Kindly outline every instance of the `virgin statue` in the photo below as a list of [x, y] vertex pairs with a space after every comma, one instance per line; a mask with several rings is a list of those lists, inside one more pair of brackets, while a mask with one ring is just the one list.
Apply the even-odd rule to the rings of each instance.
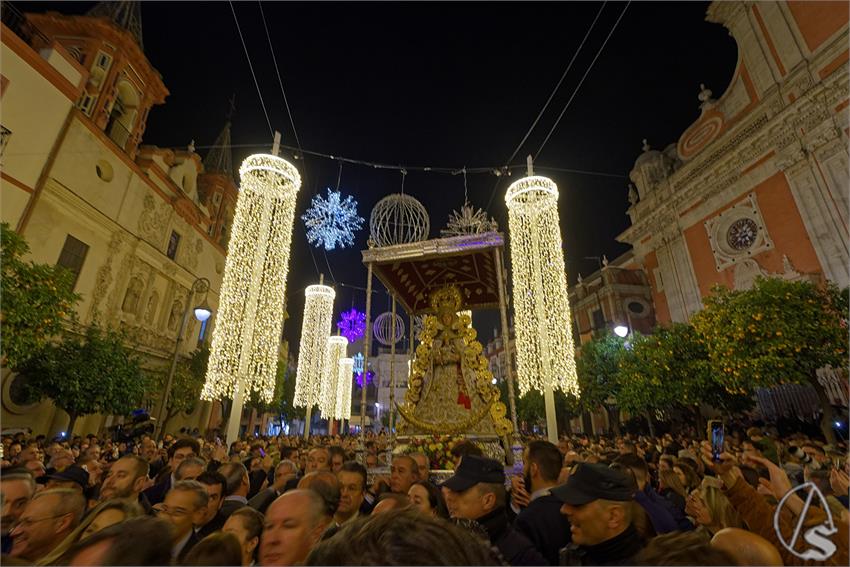
[[510, 421], [505, 418], [506, 408], [499, 398], [499, 391], [492, 383], [492, 377], [480, 343], [476, 339], [476, 332], [471, 326], [471, 316], [458, 313], [462, 308], [462, 297], [457, 287], [450, 286], [431, 293], [430, 301], [434, 315], [425, 316], [420, 344], [417, 348], [405, 401], [398, 409], [404, 421], [398, 425], [400, 432], [406, 434], [436, 433], [441, 434], [468, 433], [503, 437], [512, 431]]

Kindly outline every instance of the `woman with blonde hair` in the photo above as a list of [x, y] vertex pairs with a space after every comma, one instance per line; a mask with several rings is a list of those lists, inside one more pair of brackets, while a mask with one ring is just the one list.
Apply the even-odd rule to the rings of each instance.
[[659, 471], [659, 479], [658, 490], [659, 494], [669, 500], [679, 511], [684, 511], [688, 495], [688, 491], [682, 483], [678, 475], [672, 469], [668, 469]]
[[128, 519], [144, 515], [144, 510], [137, 502], [126, 499], [112, 499], [101, 503], [91, 510], [74, 530], [50, 553], [39, 561], [36, 565], [53, 565], [58, 564], [64, 553], [75, 544], [105, 528], [122, 522]]
[[709, 537], [724, 528], [740, 528], [744, 526], [737, 512], [724, 494], [718, 480], [712, 477], [706, 477], [699, 489], [693, 491], [686, 501], [685, 512], [694, 519], [694, 523], [698, 525], [698, 530], [708, 531]]

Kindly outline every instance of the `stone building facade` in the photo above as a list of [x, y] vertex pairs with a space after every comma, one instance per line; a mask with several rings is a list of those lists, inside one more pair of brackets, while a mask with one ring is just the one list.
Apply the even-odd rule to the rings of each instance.
[[[717, 283], [733, 289], [749, 289], [758, 276], [833, 282], [843, 289], [850, 284], [850, 267], [848, 150], [850, 79], [848, 75], [848, 4], [844, 2], [779, 2], [715, 1], [708, 7], [707, 20], [725, 26], [738, 45], [738, 61], [730, 84], [717, 99], [704, 85], [698, 96], [700, 116], [678, 139], [659, 152], [646, 143], [630, 174], [629, 196], [631, 225], [617, 239], [632, 246], [636, 261], [644, 266], [649, 282], [658, 323], [686, 322], [703, 307], [703, 300]], [[817, 412], [818, 406], [809, 387], [790, 385], [758, 392], [759, 405], [765, 416], [796, 415]], [[833, 404], [847, 406], [846, 377], [827, 367], [819, 372], [819, 378]]]
[[731, 83], [716, 100], [706, 87], [699, 94], [700, 117], [676, 141], [658, 152], [646, 144], [630, 174], [630, 227], [617, 238], [633, 247], [636, 260], [645, 266], [659, 323], [687, 322], [716, 283], [740, 290], [750, 287], [757, 275], [830, 280], [843, 287], [848, 285], [848, 146], [848, 5], [844, 2], [733, 2], [712, 2], [706, 18], [727, 28], [739, 46], [738, 62]]
[[[66, 16], [55, 13], [21, 15], [4, 5], [2, 36], [2, 96], [4, 140], [1, 187], [2, 219], [29, 241], [33, 262], [63, 265], [76, 274], [75, 291], [81, 295], [77, 314], [81, 324], [98, 323], [126, 328], [149, 368], [167, 368], [176, 345], [177, 334], [185, 308], [204, 299], [189, 292], [197, 278], [207, 278], [211, 286], [206, 298], [215, 313], [225, 259], [223, 240], [237, 196], [227, 148], [208, 156], [207, 168], [191, 143], [186, 148], [169, 149], [141, 144], [148, 114], [155, 105], [163, 104], [169, 91], [142, 49], [140, 10], [138, 2], [100, 3], [86, 16]], [[39, 433], [54, 434], [66, 428], [69, 416], [46, 402], [23, 406], [16, 401], [14, 381], [26, 378], [3, 371], [2, 419], [4, 427], [29, 427]], [[181, 349], [183, 356], [194, 350], [211, 332], [190, 316]], [[211, 405], [204, 403], [191, 415], [181, 415], [169, 422], [169, 429], [206, 426]], [[79, 419], [74, 433], [90, 433], [111, 424], [115, 417], [94, 415]], [[221, 136], [229, 140], [228, 124]]]

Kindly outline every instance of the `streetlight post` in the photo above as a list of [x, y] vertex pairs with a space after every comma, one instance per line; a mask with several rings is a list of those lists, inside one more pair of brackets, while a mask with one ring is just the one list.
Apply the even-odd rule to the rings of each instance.
[[194, 314], [197, 320], [201, 322], [207, 321], [213, 312], [207, 303], [207, 296], [210, 285], [208, 278], [199, 277], [193, 283], [186, 301], [186, 305], [175, 343], [175, 346], [165, 388], [160, 401], [157, 412], [157, 439], [163, 434], [162, 427], [169, 397], [171, 391], [180, 348], [187, 323], [190, 309], [196, 293], [204, 293], [204, 298], [200, 305], [194, 307]]

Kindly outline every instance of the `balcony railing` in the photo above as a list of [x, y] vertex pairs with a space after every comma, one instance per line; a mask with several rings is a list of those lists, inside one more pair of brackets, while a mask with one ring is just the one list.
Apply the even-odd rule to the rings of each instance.
[[3, 24], [29, 45], [36, 48], [40, 48], [50, 43], [48, 37], [45, 35], [27, 19], [25, 15], [18, 10], [10, 2], [0, 2], [0, 18]]

